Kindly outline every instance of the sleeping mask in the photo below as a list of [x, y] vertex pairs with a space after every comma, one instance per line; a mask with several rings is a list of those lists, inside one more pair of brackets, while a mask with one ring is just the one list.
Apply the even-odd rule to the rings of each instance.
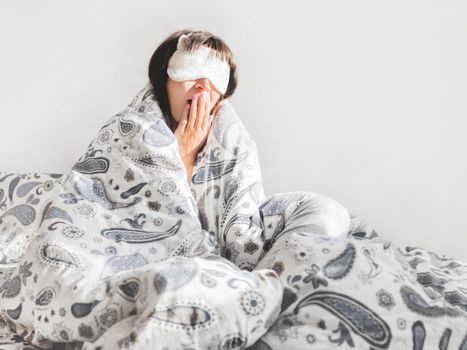
[[216, 51], [206, 46], [202, 46], [195, 50], [190, 52], [186, 50], [186, 46], [184, 43], [189, 37], [184, 34], [179, 37], [176, 50], [169, 60], [167, 71], [168, 76], [173, 80], [177, 81], [194, 80], [201, 78], [208, 78], [219, 92], [224, 95], [228, 86], [230, 74], [230, 65], [226, 60], [222, 60], [216, 57]]

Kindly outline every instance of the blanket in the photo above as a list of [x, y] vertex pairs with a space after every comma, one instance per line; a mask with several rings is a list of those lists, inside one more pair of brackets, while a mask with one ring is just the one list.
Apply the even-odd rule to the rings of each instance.
[[265, 195], [262, 186], [260, 165], [256, 146], [231, 104], [226, 99], [217, 111], [212, 130], [198, 155], [193, 169], [192, 182], [188, 183], [176, 140], [147, 83], [124, 110], [108, 119], [68, 174], [0, 173], [0, 341], [2, 348], [137, 349], [241, 349], [322, 348], [403, 349], [467, 349], [467, 264], [420, 248], [395, 246], [335, 200], [317, 193], [302, 191]]

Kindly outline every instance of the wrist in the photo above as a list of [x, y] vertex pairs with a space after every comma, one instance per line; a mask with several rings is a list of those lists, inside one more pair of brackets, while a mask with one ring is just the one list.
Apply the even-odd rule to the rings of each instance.
[[193, 163], [196, 158], [197, 152], [187, 152], [189, 153], [182, 154], [181, 157], [184, 162], [188, 161]]

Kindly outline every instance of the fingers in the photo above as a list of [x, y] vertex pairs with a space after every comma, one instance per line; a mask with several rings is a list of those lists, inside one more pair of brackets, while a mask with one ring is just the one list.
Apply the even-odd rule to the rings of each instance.
[[211, 104], [210, 97], [209, 93], [202, 92], [193, 96], [193, 98], [186, 127], [190, 132], [200, 129], [206, 130], [213, 118], [210, 114], [210, 110]]
[[202, 92], [200, 95], [199, 108], [195, 124], [196, 129], [200, 128], [205, 118], [206, 111], [209, 98], [206, 93]]
[[198, 152], [200, 148], [206, 142], [207, 138], [210, 133], [213, 119], [215, 118], [215, 112], [211, 115], [211, 102], [209, 93], [198, 93], [193, 96], [191, 107], [188, 103], [184, 106], [181, 119], [175, 131], [179, 144], [181, 154], [190, 154]]
[[195, 94], [192, 100], [190, 113], [188, 123], [188, 128], [191, 130], [193, 130], [195, 126], [195, 122], [197, 118], [198, 107], [198, 103], [199, 95], [197, 94], [196, 96]]
[[212, 128], [211, 128], [213, 120], [215, 119], [216, 114], [219, 107], [219, 103], [215, 103], [217, 104], [212, 108], [212, 112], [211, 109], [211, 105], [209, 102], [208, 107], [208, 109], [206, 114], [206, 118], [204, 121], [203, 125], [203, 129], [206, 130], [207, 128], [207, 132], [208, 134], [210, 133]]
[[190, 109], [190, 104], [186, 103], [186, 104], [184, 107], [182, 114], [182, 118], [180, 121], [174, 134], [179, 135], [183, 135], [186, 129], [188, 122], [188, 116]]

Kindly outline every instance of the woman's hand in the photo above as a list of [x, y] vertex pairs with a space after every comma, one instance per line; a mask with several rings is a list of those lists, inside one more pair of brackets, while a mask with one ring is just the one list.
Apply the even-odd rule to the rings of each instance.
[[191, 182], [192, 173], [197, 154], [200, 149], [206, 140], [211, 129], [212, 121], [216, 112], [218, 107], [213, 110], [213, 114], [209, 115], [211, 108], [209, 96], [209, 93], [200, 92], [201, 93], [194, 95], [191, 105], [187, 103], [183, 110], [182, 119], [174, 133], [178, 141], [181, 157], [185, 166], [187, 174], [187, 180], [190, 185]]
[[186, 104], [183, 111], [182, 117], [177, 128], [174, 133], [178, 141], [182, 159], [191, 159], [194, 161], [198, 152], [206, 140], [210, 130], [214, 116], [214, 113], [209, 115], [211, 108], [209, 96], [209, 92], [201, 92], [193, 96], [190, 110], [190, 103]]

